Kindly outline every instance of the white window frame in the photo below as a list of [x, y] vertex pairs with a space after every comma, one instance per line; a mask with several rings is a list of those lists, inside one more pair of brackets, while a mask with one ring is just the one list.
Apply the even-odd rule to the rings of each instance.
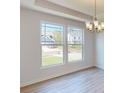
[[[43, 63], [42, 60], [42, 46], [43, 46], [40, 42], [40, 46], [41, 50], [40, 52], [41, 56], [40, 54], [41, 59], [40, 57], [41, 61], [40, 59], [41, 64], [41, 68], [42, 68], [46, 67], [44, 68], [56, 66], [62, 65], [66, 64], [64, 62], [65, 59], [64, 56], [64, 31], [65, 33], [64, 28], [65, 28], [64, 25], [57, 23], [44, 21], [41, 21], [40, 24], [40, 36], [41, 34], [42, 30], [41, 32], [42, 24], [49, 24], [53, 25], [62, 26], [63, 28], [63, 34], [62, 41], [63, 43], [61, 44], [53, 44], [56, 45], [62, 45], [63, 49], [62, 48], [63, 53], [62, 58], [63, 56], [63, 62], [58, 64], [54, 64], [43, 66], [42, 63]], [[41, 43], [41, 40], [40, 41]], [[44, 45], [45, 45], [45, 44], [44, 43]]]
[[[71, 28], [76, 28], [81, 30], [82, 32], [82, 43], [81, 47], [82, 53], [81, 51], [82, 55], [82, 59], [80, 60], [78, 60], [70, 62], [69, 61], [67, 58], [67, 63], [72, 63], [83, 62], [84, 60], [84, 52], [85, 48], [84, 50], [85, 46], [84, 35], [84, 29], [80, 27], [72, 25], [68, 25], [67, 28], [66, 35], [67, 33], [66, 37], [68, 38], [67, 34], [68, 36], [68, 29]], [[68, 39], [67, 42], [67, 51], [68, 49], [68, 44], [69, 46], [68, 41]], [[68, 57], [68, 52], [68, 50], [67, 53], [66, 53]]]
[[[85, 48], [84, 35], [84, 29], [80, 27], [76, 26], [72, 26], [58, 23], [51, 22], [45, 21], [41, 21], [40, 24], [40, 36], [41, 34], [42, 30], [41, 32], [41, 27], [43, 23], [46, 24], [50, 24], [63, 26], [63, 45], [62, 43], [63, 47], [63, 63], [58, 64], [54, 64], [43, 66], [42, 63], [42, 45], [40, 40], [40, 47], [41, 51], [40, 52], [40, 58], [41, 56], [40, 60], [41, 58], [40, 62], [41, 66], [40, 65], [41, 69], [44, 68], [52, 67], [57, 66], [63, 65], [76, 63], [81, 62], [83, 63], [84, 59], [84, 53], [85, 49], [83, 48]], [[67, 34], [68, 36], [68, 29], [69, 27], [81, 29], [82, 31], [82, 40], [83, 38], [82, 42], [83, 40], [82, 45], [82, 60], [78, 60], [73, 62], [68, 62], [68, 39], [67, 41], [68, 37]]]

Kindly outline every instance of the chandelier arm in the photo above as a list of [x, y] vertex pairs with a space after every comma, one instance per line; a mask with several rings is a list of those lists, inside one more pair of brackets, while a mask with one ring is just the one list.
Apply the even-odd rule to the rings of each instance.
[[93, 22], [91, 22], [87, 24], [86, 25], [86, 26], [88, 30], [88, 31], [95, 32], [100, 32], [104, 30], [104, 24], [98, 21], [96, 15], [96, 11], [97, 13], [96, 9], [97, 5], [96, 7], [96, 0], [94, 0], [94, 13]]

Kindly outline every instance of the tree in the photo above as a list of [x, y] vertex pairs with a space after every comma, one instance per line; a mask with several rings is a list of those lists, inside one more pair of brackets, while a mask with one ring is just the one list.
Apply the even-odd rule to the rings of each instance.
[[61, 32], [59, 31], [54, 31], [53, 34], [54, 35], [53, 38], [55, 41], [60, 42], [61, 42], [62, 37], [61, 36]]

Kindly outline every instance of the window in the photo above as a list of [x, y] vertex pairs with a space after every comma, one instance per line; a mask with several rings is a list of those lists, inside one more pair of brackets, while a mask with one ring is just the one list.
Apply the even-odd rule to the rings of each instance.
[[41, 44], [42, 58], [41, 57], [42, 61], [42, 66], [54, 65], [63, 63], [63, 26], [53, 24], [43, 23], [42, 22], [41, 31], [41, 38], [40, 36], [41, 40]]
[[75, 28], [73, 27], [69, 27], [68, 30], [68, 62], [71, 62], [78, 61], [82, 60], [82, 52], [83, 38], [82, 29]]
[[78, 61], [82, 62], [83, 60], [83, 44], [84, 46], [83, 39], [83, 30], [79, 28], [75, 27], [69, 27], [61, 25], [50, 23], [43, 22], [41, 25], [40, 43], [41, 43], [41, 54], [42, 66], [48, 66], [61, 64], [65, 64], [69, 62], [69, 63], [74, 62], [80, 62]]

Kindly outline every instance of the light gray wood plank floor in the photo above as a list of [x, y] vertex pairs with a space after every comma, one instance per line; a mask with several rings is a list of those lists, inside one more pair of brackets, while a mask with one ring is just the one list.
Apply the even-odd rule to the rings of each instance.
[[76, 72], [66, 75], [52, 79], [42, 82], [37, 83], [32, 85], [21, 88], [21, 93], [104, 93], [104, 71], [100, 69], [93, 67], [95, 68], [91, 68], [84, 70], [83, 70]]

